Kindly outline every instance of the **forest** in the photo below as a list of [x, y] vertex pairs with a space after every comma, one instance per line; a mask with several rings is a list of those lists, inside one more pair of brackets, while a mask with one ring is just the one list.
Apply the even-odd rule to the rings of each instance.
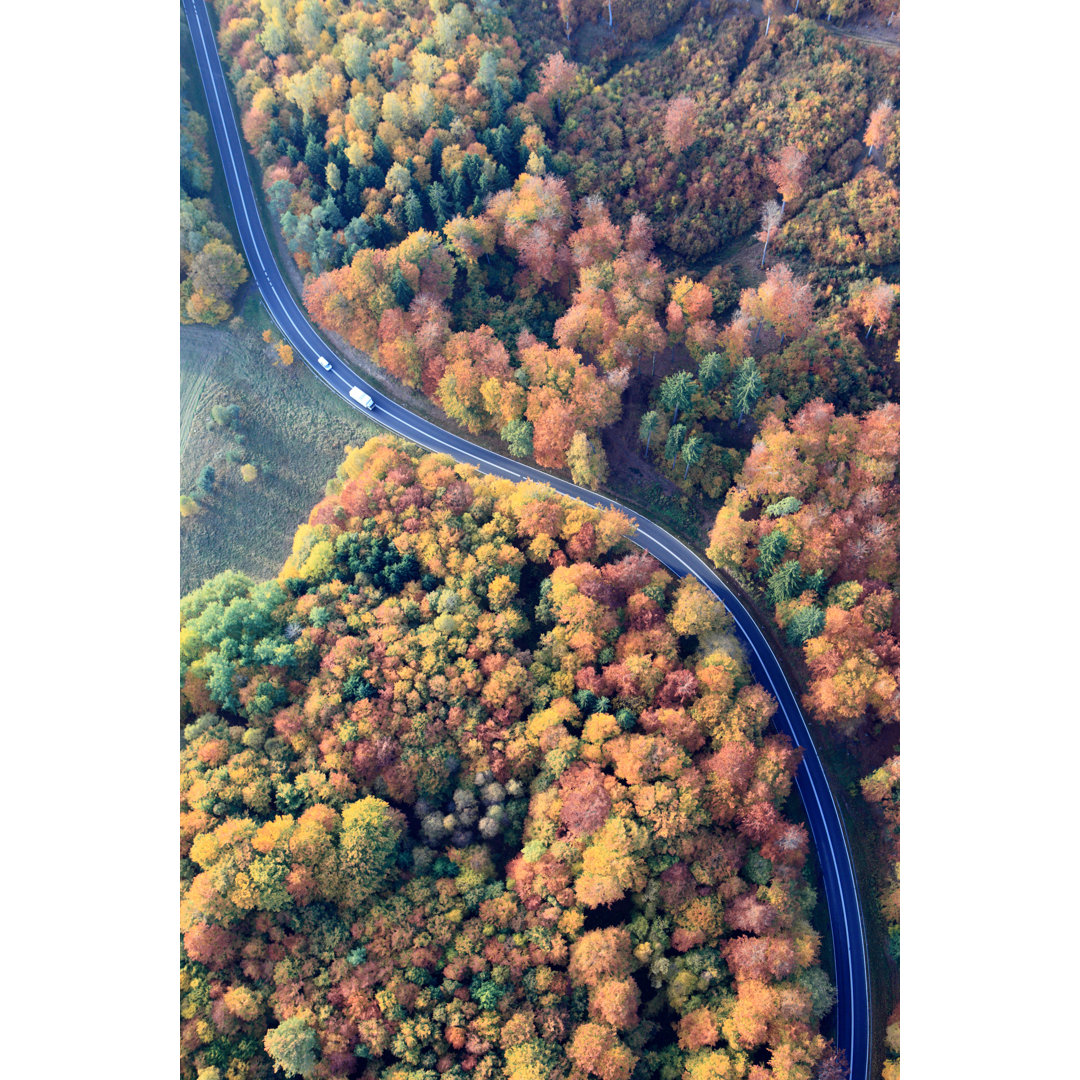
[[205, 116], [195, 108], [185, 95], [187, 74], [181, 67], [180, 150], [180, 322], [218, 325], [233, 315], [232, 305], [237, 289], [250, 277], [244, 259], [236, 249], [227, 227], [221, 222], [209, 197], [214, 183], [214, 170], [207, 143], [209, 124]]
[[[272, 583], [224, 573], [183, 599], [183, 1070], [199, 1080], [285, 1075], [395, 1078], [458, 1076], [833, 1080], [846, 1074], [820, 1032], [834, 993], [821, 969], [806, 835], [789, 792], [797, 755], [767, 728], [772, 702], [753, 682], [722, 609], [626, 543], [626, 521], [383, 439], [350, 452]], [[899, 958], [899, 54], [838, 32], [857, 17], [891, 25], [900, 4], [881, 0], [546, 0], [392, 0], [214, 0], [220, 51], [271, 221], [312, 321], [384, 370], [390, 390], [423, 394], [440, 422], [496, 449], [626, 500], [628, 464], [680, 509], [685, 532], [773, 628], [818, 739], [856, 768], [847, 794], [860, 803], [883, 957], [894, 977]], [[247, 273], [212, 205], [206, 120], [181, 101], [181, 318], [221, 323]], [[879, 1021], [886, 1048], [882, 1080], [899, 1077], [899, 1009], [893, 993]]]
[[[788, 645], [800, 650], [806, 665], [803, 706], [809, 717], [841, 737], [853, 752], [860, 745], [895, 746], [899, 739], [899, 406], [890, 403], [860, 417], [836, 414], [835, 407], [818, 398], [803, 407], [788, 423], [771, 413], [716, 517], [706, 552], [716, 567], [740, 581], [772, 616]], [[880, 831], [876, 888], [893, 961], [899, 961], [899, 758], [893, 749], [859, 784]]]
[[798, 752], [767, 726], [776, 704], [751, 678], [727, 613], [693, 578], [680, 581], [626, 540], [627, 519], [559, 496], [549, 488], [494, 479], [386, 435], [350, 451], [276, 579], [259, 583], [228, 571], [182, 600], [182, 1076], [194, 1078], [317, 1077], [587, 1077], [627, 1080], [632, 1076], [796, 1080], [837, 1074], [834, 1053], [818, 1029], [836, 994], [822, 970], [806, 829], [786, 814]]
[[[896, 398], [898, 171], [898, 65], [885, 52], [855, 48], [809, 19], [774, 11], [768, 37], [746, 7], [723, 0], [610, 5], [612, 27], [589, 47], [566, 43], [576, 26], [594, 29], [602, 4], [533, 5], [497, 2], [359, 5], [218, 0], [221, 54], [236, 91], [245, 137], [260, 167], [266, 205], [302, 278], [303, 299], [315, 322], [371, 356], [402, 385], [420, 390], [464, 431], [499, 438], [505, 451], [594, 487], [609, 475], [604, 433], [620, 419], [626, 387], [640, 383], [661, 420], [653, 466], [684, 491], [721, 497], [737, 468], [741, 443], [727, 421], [750, 419], [773, 398], [793, 412], [817, 395], [857, 414]], [[655, 380], [657, 356], [690, 374], [708, 358], [708, 377], [695, 379], [696, 407], [679, 430]], [[782, 256], [764, 281], [743, 287], [722, 252], [761, 227], [765, 249]], [[762, 390], [746, 394], [750, 358]], [[660, 24], [671, 40], [643, 49]]]

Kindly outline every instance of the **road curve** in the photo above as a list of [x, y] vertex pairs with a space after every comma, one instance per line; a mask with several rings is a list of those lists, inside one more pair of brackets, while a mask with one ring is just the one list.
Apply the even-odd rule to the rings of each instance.
[[[376, 405], [369, 415], [386, 428], [433, 451], [442, 452], [493, 475], [548, 484], [557, 491], [595, 506], [615, 506], [637, 526], [633, 541], [652, 554], [677, 576], [694, 575], [720, 599], [734, 618], [755, 676], [779, 703], [773, 724], [805, 751], [795, 778], [818, 856], [829, 912], [837, 989], [836, 1044], [846, 1051], [853, 1080], [869, 1080], [871, 1018], [867, 948], [859, 896], [850, 850], [840, 814], [795, 695], [764, 634], [740, 600], [702, 559], [668, 532], [612, 500], [510, 458], [503, 457], [444, 430], [398, 404], [358, 378], [317, 333], [293, 297], [277, 265], [259, 214], [237, 119], [217, 51], [212, 26], [203, 0], [183, 0], [242, 246], [265, 305], [284, 337], [317, 377], [351, 405], [367, 413], [347, 394], [354, 385], [369, 394]], [[315, 361], [322, 355], [333, 367], [326, 372]]]

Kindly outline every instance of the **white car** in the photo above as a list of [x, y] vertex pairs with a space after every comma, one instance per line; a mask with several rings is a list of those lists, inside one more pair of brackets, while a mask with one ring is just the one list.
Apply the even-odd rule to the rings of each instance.
[[326, 370], [331, 370], [331, 366], [330, 362], [326, 360], [326, 358], [321, 355], [317, 357], [317, 362]]
[[357, 387], [353, 386], [349, 392], [349, 396], [355, 400], [365, 408], [369, 410], [373, 409], [374, 403], [373, 399], [366, 393]]

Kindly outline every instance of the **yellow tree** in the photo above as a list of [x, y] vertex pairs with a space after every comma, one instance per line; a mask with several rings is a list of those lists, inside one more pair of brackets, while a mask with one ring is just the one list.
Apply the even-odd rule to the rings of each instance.
[[883, 143], [886, 137], [888, 129], [888, 123], [894, 111], [890, 101], [882, 101], [870, 113], [863, 141], [868, 148], [867, 157], [871, 155], [874, 149]]
[[695, 578], [689, 576], [681, 579], [676, 591], [675, 600], [668, 622], [680, 636], [709, 637], [732, 623], [724, 607], [705, 586]]
[[584, 432], [578, 431], [573, 434], [566, 457], [574, 483], [593, 489], [598, 487], [605, 482], [608, 476], [608, 463], [602, 446], [598, 440], [590, 440]]

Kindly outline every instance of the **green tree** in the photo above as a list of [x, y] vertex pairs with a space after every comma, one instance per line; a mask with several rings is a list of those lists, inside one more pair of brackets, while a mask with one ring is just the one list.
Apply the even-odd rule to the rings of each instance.
[[682, 447], [681, 453], [686, 466], [684, 472], [684, 481], [688, 474], [689, 466], [698, 464], [703, 458], [706, 447], [705, 440], [700, 436], [695, 434], [688, 438]]
[[415, 232], [423, 227], [423, 207], [415, 190], [410, 190], [405, 197], [404, 212], [407, 226], [411, 232]]
[[215, 484], [215, 472], [212, 466], [207, 464], [200, 472], [195, 484], [195, 489], [199, 494], [206, 495], [212, 494]]
[[665, 446], [664, 453], [665, 459], [673, 463], [681, 449], [683, 438], [685, 434], [685, 426], [682, 424], [676, 424], [669, 431]]
[[703, 357], [699, 365], [699, 381], [704, 391], [709, 392], [721, 384], [727, 378], [729, 366], [727, 359], [722, 353], [710, 352]]
[[491, 96], [498, 84], [497, 73], [498, 59], [492, 52], [486, 51], [481, 55], [476, 78], [473, 82]]
[[639, 427], [639, 438], [646, 442], [646, 447], [645, 452], [647, 457], [649, 451], [649, 447], [652, 435], [658, 426], [660, 418], [656, 410], [651, 410], [643, 415]]
[[788, 496], [765, 507], [764, 514], [770, 517], [781, 517], [789, 515], [798, 511], [802, 505], [801, 500], [793, 496]]
[[312, 177], [317, 178], [325, 175], [325, 169], [328, 162], [328, 156], [321, 140], [313, 134], [308, 136], [305, 148], [304, 161], [310, 171]]
[[413, 299], [414, 294], [412, 288], [404, 276], [399, 266], [395, 266], [390, 279], [390, 287], [397, 303], [402, 309], [408, 309]]
[[346, 223], [335, 198], [329, 191], [320, 206], [322, 212], [321, 217], [322, 227], [330, 229], [331, 231], [343, 228]]
[[224, 427], [237, 429], [239, 421], [239, 409], [237, 405], [233, 404], [216, 405], [211, 408], [211, 416], [214, 423]]
[[676, 422], [680, 409], [688, 408], [691, 403], [694, 390], [697, 384], [692, 375], [686, 371], [678, 371], [667, 377], [660, 386], [659, 395], [661, 401], [665, 407], [674, 410], [673, 423]]
[[430, 184], [427, 189], [428, 202], [437, 227], [441, 229], [449, 219], [451, 208], [447, 191], [443, 184], [436, 181]]
[[787, 534], [781, 528], [775, 528], [764, 536], [759, 543], [757, 556], [760, 574], [765, 575], [771, 574], [786, 553], [788, 542]]
[[769, 578], [766, 590], [766, 596], [774, 604], [789, 600], [799, 595], [803, 586], [803, 577], [800, 565], [797, 560], [786, 560]]
[[316, 1064], [316, 1051], [318, 1044], [316, 1032], [310, 1028], [305, 1020], [298, 1016], [293, 1016], [267, 1032], [264, 1038], [263, 1045], [278, 1069], [288, 1076], [305, 1076], [312, 1072]]
[[533, 452], [533, 426], [531, 422], [521, 419], [508, 421], [501, 430], [500, 434], [513, 456], [522, 459], [530, 457]]
[[804, 589], [808, 589], [817, 593], [820, 597], [824, 597], [826, 590], [827, 575], [824, 570], [820, 568], [807, 578], [804, 584]]
[[381, 136], [377, 135], [373, 138], [372, 147], [372, 157], [375, 164], [383, 171], [384, 175], [391, 167], [394, 163], [394, 158], [388, 146]]
[[739, 367], [734, 378], [731, 392], [732, 408], [740, 421], [749, 412], [760, 397], [764, 389], [764, 384], [759, 372], [756, 361], [752, 358], [746, 358]]
[[819, 635], [824, 627], [825, 619], [824, 611], [816, 605], [810, 605], [799, 609], [790, 619], [786, 628], [786, 633], [789, 644], [796, 645], [801, 645], [811, 638]]

